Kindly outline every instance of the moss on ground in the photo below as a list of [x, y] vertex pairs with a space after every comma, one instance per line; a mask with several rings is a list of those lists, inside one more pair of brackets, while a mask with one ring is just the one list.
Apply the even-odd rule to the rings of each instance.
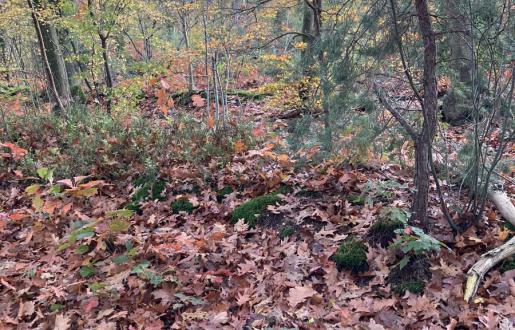
[[234, 225], [239, 219], [243, 219], [248, 225], [252, 227], [255, 226], [259, 217], [266, 209], [270, 205], [277, 203], [281, 199], [274, 194], [268, 194], [270, 195], [265, 195], [254, 198], [242, 204], [234, 209], [232, 213], [231, 221]]
[[367, 256], [368, 248], [364, 242], [354, 237], [349, 237], [341, 244], [339, 248], [331, 258], [336, 264], [338, 270], [349, 270], [355, 273], [363, 272], [368, 270], [369, 266], [367, 260]]
[[230, 186], [225, 186], [225, 187], [217, 191], [217, 195], [216, 196], [219, 203], [228, 195], [234, 192], [234, 189]]
[[295, 233], [295, 229], [293, 225], [287, 224], [280, 230], [279, 235], [280, 239], [284, 239], [291, 236]]
[[191, 214], [195, 209], [195, 207], [189, 200], [185, 199], [179, 199], [174, 201], [171, 205], [173, 214], [178, 214], [181, 212], [185, 212], [189, 214]]
[[415, 257], [412, 257], [406, 266], [402, 270], [398, 264], [391, 269], [386, 281], [389, 283], [393, 292], [401, 295], [408, 291], [417, 294], [422, 294], [425, 288], [425, 284], [430, 280], [431, 276], [429, 260], [424, 256], [419, 256]]

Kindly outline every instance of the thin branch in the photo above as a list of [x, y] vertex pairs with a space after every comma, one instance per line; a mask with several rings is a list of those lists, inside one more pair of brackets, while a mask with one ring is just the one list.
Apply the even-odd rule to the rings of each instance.
[[374, 91], [378, 98], [380, 102], [395, 118], [408, 133], [415, 142], [417, 139], [418, 133], [415, 129], [413, 125], [408, 122], [396, 108], [392, 107], [383, 95], [381, 91], [378, 86], [374, 83], [373, 87]]

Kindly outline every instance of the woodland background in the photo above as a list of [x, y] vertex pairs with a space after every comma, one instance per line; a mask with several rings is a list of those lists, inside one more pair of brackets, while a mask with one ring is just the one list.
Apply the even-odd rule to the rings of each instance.
[[512, 329], [515, 318], [515, 284], [514, 129], [514, 3], [510, 0], [160, 0], [0, 0], [0, 327], [18, 329], [267, 329], [422, 329]]

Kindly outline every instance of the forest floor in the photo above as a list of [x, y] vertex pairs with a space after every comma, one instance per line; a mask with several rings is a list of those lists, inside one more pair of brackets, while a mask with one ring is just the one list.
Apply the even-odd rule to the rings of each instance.
[[[142, 202], [138, 213], [126, 212], [123, 207], [132, 202], [135, 190], [134, 176], [116, 182], [92, 177], [60, 180], [64, 193], [52, 194], [45, 185], [33, 186], [38, 179], [15, 172], [2, 174], [0, 186], [0, 328], [109, 329], [237, 329], [265, 328], [338, 329], [437, 329], [512, 329], [515, 312], [515, 271], [502, 272], [497, 268], [489, 272], [473, 302], [463, 302], [465, 273], [481, 254], [503, 242], [511, 233], [503, 228], [501, 216], [489, 205], [483, 222], [454, 237], [441, 214], [436, 193], [430, 195], [431, 234], [448, 246], [430, 257], [432, 275], [422, 295], [393, 293], [387, 281], [389, 269], [400, 261], [395, 252], [375, 245], [366, 233], [384, 206], [409, 207], [413, 180], [409, 169], [380, 159], [371, 160], [367, 165], [349, 165], [333, 160], [316, 165], [302, 164], [284, 152], [284, 131], [289, 123], [271, 114], [265, 116], [260, 102], [249, 102], [237, 106], [248, 121], [255, 121], [254, 135], [263, 135], [275, 130], [274, 139], [263, 141], [249, 150], [244, 147], [222, 168], [185, 162], [161, 168], [162, 189], [156, 199]], [[368, 270], [357, 274], [338, 269], [330, 257], [350, 234], [367, 241]], [[279, 189], [278, 202], [268, 207], [252, 229], [242, 221], [231, 224], [231, 212], [244, 201]], [[178, 200], [189, 200], [191, 208], [179, 212], [171, 205]], [[233, 188], [222, 195], [219, 189], [229, 186]]]

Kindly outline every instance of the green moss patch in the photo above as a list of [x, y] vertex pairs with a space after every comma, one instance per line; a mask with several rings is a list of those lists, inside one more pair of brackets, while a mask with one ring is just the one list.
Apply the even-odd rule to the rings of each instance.
[[181, 212], [185, 212], [189, 214], [191, 214], [195, 209], [195, 207], [189, 200], [185, 199], [179, 199], [174, 201], [171, 205], [173, 214], [178, 214]]
[[368, 248], [364, 242], [354, 237], [348, 237], [340, 246], [336, 252], [331, 258], [336, 264], [338, 270], [349, 270], [355, 273], [363, 272], [368, 270], [369, 266], [367, 260], [367, 256]]
[[234, 209], [232, 213], [231, 219], [231, 223], [236, 223], [240, 219], [244, 219], [245, 223], [252, 227], [255, 226], [259, 218], [269, 205], [272, 205], [278, 202], [280, 198], [274, 194], [268, 194], [270, 195], [265, 195], [254, 198], [242, 204]]
[[426, 256], [419, 256], [410, 258], [410, 261], [401, 270], [400, 265], [397, 265], [391, 269], [386, 281], [389, 283], [393, 292], [401, 295], [408, 291], [417, 294], [422, 294], [425, 288], [425, 284], [431, 279], [430, 264]]
[[234, 192], [234, 189], [230, 186], [225, 186], [225, 187], [217, 191], [217, 195], [216, 196], [219, 203], [228, 195]]
[[374, 244], [378, 244], [385, 248], [387, 246], [392, 242], [396, 236], [395, 230], [399, 229], [404, 227], [408, 219], [408, 214], [404, 210], [396, 208], [383, 208], [380, 212], [378, 217], [369, 230], [368, 235], [370, 239]]
[[280, 230], [279, 235], [280, 239], [284, 239], [293, 235], [294, 235], [295, 231], [295, 228], [293, 224], [287, 224]]

